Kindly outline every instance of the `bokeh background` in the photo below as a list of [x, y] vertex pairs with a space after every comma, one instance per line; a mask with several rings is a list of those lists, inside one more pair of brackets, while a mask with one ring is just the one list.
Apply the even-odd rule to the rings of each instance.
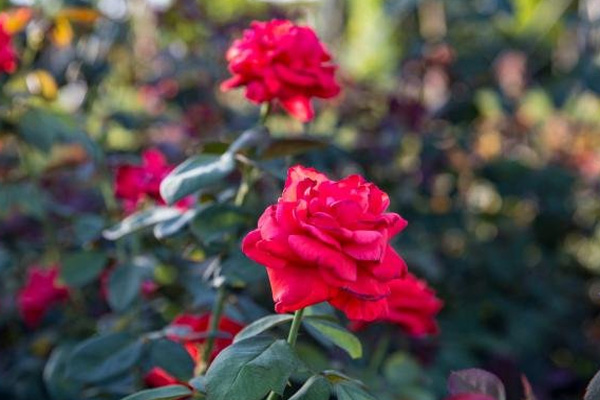
[[[130, 317], [111, 312], [98, 298], [99, 283], [90, 280], [52, 322], [32, 331], [18, 317], [15, 299], [30, 264], [54, 262], [79, 249], [114, 250], [100, 233], [123, 216], [113, 192], [114, 169], [124, 162], [138, 162], [143, 148], [159, 148], [175, 163], [199, 151], [212, 151], [255, 123], [259, 109], [244, 100], [241, 92], [221, 93], [217, 85], [228, 77], [224, 54], [230, 43], [253, 19], [288, 18], [314, 26], [335, 57], [343, 93], [334, 100], [317, 102], [317, 118], [310, 126], [310, 134], [328, 142], [294, 160], [340, 176], [358, 171], [388, 191], [394, 210], [406, 217], [410, 226], [394, 243], [413, 271], [427, 279], [444, 301], [439, 337], [399, 343], [382, 376], [367, 379], [383, 399], [432, 399], [444, 396], [446, 375], [452, 370], [478, 366], [501, 376], [511, 399], [521, 398], [521, 373], [529, 378], [540, 400], [580, 400], [586, 384], [600, 366], [600, 0], [315, 0], [311, 1], [195, 0], [3, 1], [0, 10], [22, 14], [21, 27], [13, 39], [21, 57], [17, 74], [0, 77], [0, 399], [118, 398], [125, 390], [116, 386], [108, 392], [65, 390], [47, 361], [58, 358], [56, 349]], [[138, 244], [160, 289], [149, 310], [136, 311], [135, 315], [172, 315], [191, 301], [201, 304], [203, 292], [186, 284], [187, 276], [178, 265], [197, 256], [191, 238], [173, 238], [167, 245], [147, 235]], [[275, 136], [292, 137], [302, 135], [303, 126], [279, 111], [267, 123]], [[282, 182], [268, 181], [248, 195], [256, 214], [276, 197]], [[251, 291], [266, 294], [263, 281], [251, 283]], [[149, 322], [139, 322], [136, 329], [143, 330]]]

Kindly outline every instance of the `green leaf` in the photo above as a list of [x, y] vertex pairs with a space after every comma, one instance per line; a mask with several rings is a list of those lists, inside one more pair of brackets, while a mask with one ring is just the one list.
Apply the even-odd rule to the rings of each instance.
[[418, 363], [407, 354], [402, 352], [397, 352], [387, 359], [384, 366], [384, 374], [389, 384], [395, 387], [402, 388], [418, 382], [421, 377], [421, 368]]
[[328, 143], [320, 140], [308, 137], [303, 138], [291, 138], [277, 139], [272, 141], [269, 146], [262, 155], [262, 159], [267, 159], [302, 154], [313, 150], [322, 149], [328, 146]]
[[162, 368], [177, 378], [182, 381], [188, 381], [193, 375], [195, 365], [194, 361], [189, 354], [181, 344], [168, 339], [158, 339], [160, 340], [153, 341], [150, 348], [150, 354], [151, 364]]
[[167, 221], [160, 222], [154, 226], [153, 233], [157, 239], [163, 239], [170, 236], [174, 235], [180, 231], [192, 220], [196, 217], [196, 215], [203, 209], [192, 209], [181, 213], [178, 217], [166, 220]]
[[327, 320], [312, 318], [308, 318], [303, 321], [314, 334], [315, 332], [323, 338], [346, 351], [352, 358], [356, 359], [362, 357], [362, 347], [358, 338], [346, 329], [343, 327]]
[[168, 385], [170, 386], [159, 387], [161, 388], [150, 389], [144, 390], [134, 394], [127, 396], [121, 400], [168, 400], [186, 396], [192, 394], [192, 392], [188, 387], [181, 385]]
[[96, 150], [95, 144], [89, 138], [82, 130], [78, 128], [68, 116], [58, 114], [39, 108], [31, 108], [19, 119], [18, 126], [18, 131], [22, 139], [34, 147], [44, 152], [48, 153], [54, 144], [73, 142], [79, 142], [85, 145], [90, 154], [95, 154]]
[[316, 375], [308, 379], [304, 384], [289, 400], [327, 400], [330, 398], [331, 390], [331, 386], [327, 379], [320, 375]]
[[206, 374], [207, 400], [262, 400], [271, 390], [281, 395], [290, 376], [298, 367], [299, 361], [289, 344], [282, 340], [275, 341], [266, 337], [253, 337], [233, 344], [220, 353], [211, 365]]
[[185, 197], [196, 192], [202, 188], [215, 184], [230, 174], [235, 169], [235, 162], [233, 154], [229, 153], [225, 153], [220, 156], [203, 154], [196, 156], [185, 161], [176, 168], [161, 182], [160, 191], [162, 197], [168, 204], [172, 204]]
[[164, 207], [155, 207], [150, 209], [145, 210], [132, 214], [116, 225], [103, 231], [103, 236], [109, 240], [116, 240], [129, 234], [150, 226], [163, 222], [175, 220], [182, 216], [182, 212], [176, 208]]
[[188, 384], [194, 388], [197, 391], [204, 394], [206, 393], [206, 377], [203, 375], [199, 375], [189, 380]]
[[134, 265], [124, 265], [118, 267], [110, 273], [108, 285], [108, 302], [112, 309], [119, 311], [124, 311], [136, 300], [139, 295], [143, 277], [142, 270]]
[[226, 204], [213, 204], [198, 214], [195, 219], [191, 222], [190, 226], [193, 234], [195, 235], [206, 244], [221, 240], [235, 233], [245, 225], [247, 218], [240, 208]]
[[44, 367], [43, 374], [44, 384], [52, 399], [57, 400], [80, 400], [80, 395], [81, 385], [73, 381], [66, 378], [65, 373], [70, 352], [72, 346], [66, 345], [61, 345], [54, 348]]
[[96, 383], [122, 374], [136, 364], [141, 357], [143, 345], [142, 342], [123, 333], [112, 333], [110, 334], [93, 337], [83, 342], [76, 346], [70, 355], [66, 370], [66, 375], [80, 382], [87, 383]]
[[97, 278], [107, 263], [108, 259], [104, 253], [97, 251], [80, 251], [82, 252], [72, 253], [65, 256], [62, 261], [61, 278], [68, 286], [79, 287], [91, 282]]
[[248, 325], [237, 334], [234, 339], [234, 343], [235, 343], [262, 333], [276, 326], [289, 322], [293, 320], [294, 316], [290, 314], [278, 314], [276, 315], [269, 315], [259, 319], [255, 321]]
[[600, 399], [600, 371], [598, 371], [594, 377], [593, 377], [588, 386], [585, 393], [584, 400], [596, 400]]
[[252, 147], [264, 145], [264, 144], [269, 142], [270, 136], [269, 132], [267, 128], [263, 126], [259, 126], [245, 131], [231, 144], [227, 151], [229, 153], [233, 154], [238, 152], [241, 150]]
[[361, 383], [354, 380], [349, 380], [347, 381], [341, 381], [334, 385], [336, 395], [338, 400], [377, 400], [373, 396], [366, 391], [361, 384]]

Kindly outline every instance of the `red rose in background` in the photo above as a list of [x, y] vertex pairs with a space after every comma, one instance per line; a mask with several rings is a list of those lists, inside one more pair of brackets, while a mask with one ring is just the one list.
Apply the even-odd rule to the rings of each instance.
[[0, 72], [11, 73], [15, 71], [17, 64], [16, 58], [17, 59], [15, 51], [12, 45], [12, 38], [10, 34], [7, 30], [5, 26], [5, 18], [0, 18]]
[[48, 269], [35, 266], [28, 269], [28, 276], [26, 284], [19, 292], [17, 298], [18, 307], [22, 318], [28, 326], [35, 327], [39, 325], [49, 309], [53, 306], [68, 299], [69, 295], [68, 288], [58, 283], [59, 269], [56, 265]]
[[268, 102], [277, 99], [288, 113], [303, 122], [313, 119], [314, 113], [311, 103], [311, 97], [328, 98], [336, 96], [341, 90], [334, 77], [336, 68], [331, 62], [331, 56], [312, 29], [304, 26], [298, 26], [287, 20], [274, 20], [267, 22], [252, 22], [250, 29], [245, 30], [241, 39], [235, 40], [226, 55], [232, 77], [221, 84], [221, 90], [226, 91], [242, 86], [246, 87], [245, 96], [254, 103]]
[[[388, 306], [388, 311], [386, 315], [382, 316], [379, 320], [393, 323], [399, 325], [409, 334], [413, 336], [420, 336], [438, 333], [438, 327], [435, 318], [443, 306], [443, 302], [437, 298], [434, 291], [429, 287], [425, 281], [421, 280], [409, 273], [404, 279], [397, 279], [389, 282], [390, 296], [386, 299]], [[352, 324], [352, 329], [361, 329], [367, 325], [363, 322], [356, 322]]]
[[405, 329], [411, 335], [416, 336], [420, 336], [428, 334], [435, 334], [439, 331], [435, 318], [443, 306], [443, 302], [437, 298], [434, 291], [429, 287], [425, 281], [421, 280], [409, 273], [406, 278], [394, 280], [389, 283], [391, 293], [387, 300], [389, 310], [385, 320], [399, 325]]
[[[173, 320], [167, 329], [167, 337], [172, 340], [183, 344], [193, 360], [199, 366], [202, 362], [202, 347], [206, 339], [206, 335], [209, 329], [210, 314], [195, 315], [191, 314], [182, 314]], [[229, 337], [224, 337], [215, 339], [211, 360], [215, 358], [220, 352], [232, 343], [234, 337], [245, 325], [223, 316], [219, 322], [218, 329], [220, 332], [229, 334]], [[187, 385], [187, 383], [181, 382], [166, 371], [159, 367], [153, 367], [146, 375], [144, 379], [147, 385], [151, 387], [159, 387], [177, 383]]]
[[[116, 197], [123, 200], [125, 210], [129, 213], [134, 212], [141, 202], [147, 199], [149, 199], [160, 205], [166, 205], [160, 194], [160, 183], [176, 166], [168, 164], [164, 155], [156, 149], [144, 151], [142, 157], [143, 161], [141, 166], [129, 165], [122, 165], [117, 169], [116, 176], [115, 193]], [[175, 204], [178, 207], [186, 209], [190, 207], [193, 201], [193, 197], [188, 197]]]
[[373, 320], [387, 314], [387, 298], [390, 294], [388, 282], [406, 275], [406, 264], [389, 244], [390, 239], [402, 230], [408, 223], [397, 214], [385, 212], [389, 204], [389, 198], [384, 192], [358, 175], [353, 175], [339, 181], [334, 181], [313, 169], [297, 166], [290, 168], [284, 190], [277, 203], [267, 208], [258, 221], [258, 228], [247, 235], [243, 240], [242, 249], [247, 256], [267, 268], [276, 311], [280, 313], [291, 312], [326, 300], [344, 312], [352, 320]]

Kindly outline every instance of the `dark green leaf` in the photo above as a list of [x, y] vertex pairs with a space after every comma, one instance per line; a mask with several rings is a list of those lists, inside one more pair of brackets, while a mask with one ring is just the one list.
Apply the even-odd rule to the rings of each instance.
[[588, 386], [584, 397], [584, 400], [596, 400], [600, 399], [600, 371], [598, 371], [594, 377], [593, 377]]
[[122, 374], [133, 366], [141, 357], [143, 344], [139, 340], [132, 338], [128, 335], [123, 333], [114, 333], [105, 335], [93, 337], [81, 343], [75, 347], [69, 358], [67, 365], [66, 374], [73, 379], [85, 383], [96, 383]]
[[145, 210], [132, 214], [116, 225], [103, 231], [103, 236], [109, 240], [116, 240], [135, 231], [163, 222], [176, 220], [181, 217], [182, 213], [180, 210], [168, 207], [155, 207], [150, 209]]
[[322, 149], [328, 146], [328, 143], [322, 141], [317, 139], [307, 137], [305, 138], [293, 138], [277, 139], [272, 141], [269, 146], [262, 155], [263, 159], [291, 156], [305, 153], [313, 150]]
[[201, 393], [206, 393], [206, 378], [204, 375], [200, 375], [195, 377], [190, 380], [189, 380], [188, 384], [191, 386], [197, 391]]
[[192, 209], [180, 214], [178, 217], [157, 223], [154, 227], [153, 233], [157, 239], [163, 239], [170, 236], [174, 235], [183, 229], [189, 222], [195, 218], [197, 214], [202, 209]]
[[112, 309], [118, 311], [122, 311], [126, 309], [135, 301], [139, 294], [143, 277], [142, 270], [134, 265], [124, 265], [118, 267], [110, 273], [108, 285], [108, 302]]
[[160, 340], [153, 341], [150, 348], [150, 353], [151, 365], [161, 367], [181, 381], [188, 381], [193, 375], [195, 364], [189, 354], [181, 344], [168, 339], [158, 339]]
[[64, 257], [62, 261], [61, 278], [68, 286], [79, 287], [91, 282], [97, 278], [108, 261], [107, 257], [104, 253], [97, 251], [81, 251], [83, 252], [71, 253]]
[[299, 361], [290, 346], [283, 340], [274, 341], [270, 338], [260, 337], [253, 337], [233, 344], [220, 353], [211, 365], [206, 374], [207, 400], [262, 400], [271, 390], [281, 395], [290, 376], [297, 368]]
[[328, 320], [313, 318], [307, 319], [303, 321], [308, 327], [315, 331], [324, 338], [346, 351], [354, 359], [362, 357], [362, 347], [359, 339], [345, 328]]
[[66, 378], [65, 372], [71, 348], [69, 346], [61, 345], [53, 350], [44, 368], [43, 374], [44, 384], [52, 399], [57, 400], [80, 400], [79, 391], [81, 389], [80, 384]]
[[304, 385], [288, 400], [328, 400], [330, 396], [331, 392], [331, 386], [328, 380], [323, 377], [319, 375], [315, 375], [305, 382]]
[[372, 395], [367, 392], [359, 382], [352, 380], [347, 381], [341, 381], [334, 385], [336, 395], [338, 400], [377, 400]]
[[230, 153], [225, 153], [221, 156], [211, 155], [199, 155], [187, 160], [176, 168], [161, 182], [160, 191], [162, 197], [168, 204], [172, 204], [191, 194], [195, 193], [202, 188], [209, 186], [216, 183], [224, 178], [234, 170], [235, 166], [234, 156]]
[[189, 395], [193, 392], [187, 387], [182, 385], [168, 385], [170, 386], [159, 387], [161, 388], [150, 389], [144, 390], [126, 397], [121, 400], [169, 400]]
[[255, 336], [268, 330], [276, 326], [289, 322], [293, 320], [293, 315], [289, 314], [279, 314], [275, 315], [269, 315], [262, 318], [249, 324], [236, 335], [234, 339], [234, 343]]
[[221, 240], [225, 238], [229, 235], [237, 232], [245, 223], [247, 219], [246, 215], [238, 208], [227, 204], [215, 204], [210, 206], [198, 214], [195, 219], [191, 222], [191, 230], [197, 237], [205, 243], [209, 243]]

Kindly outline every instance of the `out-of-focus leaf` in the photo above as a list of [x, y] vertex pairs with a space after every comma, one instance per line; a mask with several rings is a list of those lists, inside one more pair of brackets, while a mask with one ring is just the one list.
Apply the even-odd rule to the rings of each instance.
[[301, 154], [314, 150], [322, 149], [328, 146], [328, 143], [324, 142], [324, 141], [312, 138], [284, 138], [280, 139], [273, 139], [269, 145], [264, 151], [261, 158], [263, 159], [267, 159], [290, 156]]
[[330, 398], [331, 390], [331, 386], [327, 379], [320, 375], [315, 375], [308, 379], [304, 384], [289, 400], [327, 400]]
[[600, 399], [600, 371], [598, 371], [594, 377], [593, 377], [588, 386], [585, 393], [584, 400], [596, 400]]
[[196, 216], [204, 207], [203, 208], [187, 210], [175, 218], [169, 219], [165, 221], [157, 223], [154, 227], [153, 232], [157, 239], [163, 239], [167, 237], [172, 236], [176, 234], [182, 230], [188, 223], [196, 217]]
[[352, 380], [342, 380], [334, 385], [335, 392], [338, 400], [377, 400], [372, 395], [367, 392], [359, 382]]
[[259, 147], [264, 146], [269, 143], [270, 135], [268, 129], [262, 126], [244, 131], [230, 146], [227, 152], [234, 154], [244, 149], [251, 147]]
[[290, 346], [283, 340], [274, 341], [270, 338], [260, 337], [253, 337], [233, 344], [220, 353], [211, 365], [206, 374], [207, 400], [262, 400], [271, 390], [282, 395], [287, 381], [292, 373], [296, 370], [299, 362]]
[[233, 154], [229, 153], [225, 153], [221, 156], [209, 155], [199, 155], [191, 158], [182, 163], [176, 168], [161, 182], [160, 191], [162, 197], [167, 203], [172, 204], [191, 194], [193, 194], [203, 188], [214, 184], [220, 181], [229, 175], [235, 169], [235, 162]]
[[128, 396], [121, 400], [169, 400], [184, 397], [193, 393], [188, 387], [181, 385], [170, 385], [162, 387], [151, 389], [147, 389]]
[[204, 375], [200, 375], [191, 379], [188, 383], [191, 386], [197, 391], [201, 393], [206, 393], [206, 379]]
[[158, 223], [176, 220], [182, 216], [182, 212], [176, 208], [166, 207], [156, 207], [138, 212], [129, 216], [116, 225], [103, 231], [103, 236], [109, 240], [116, 240], [124, 236], [144, 228], [149, 227]]
[[498, 377], [484, 370], [475, 368], [473, 369], [468, 369], [452, 372], [448, 379], [447, 385], [449, 393], [452, 395], [467, 393], [479, 393], [487, 395], [497, 400], [505, 400], [506, 398], [504, 386]]
[[160, 340], [153, 341], [150, 348], [150, 354], [151, 364], [154, 366], [161, 367], [169, 373], [182, 381], [186, 381], [192, 378], [194, 371], [195, 364], [194, 361], [184, 347], [180, 343], [167, 339], [158, 339]]
[[112, 309], [119, 311], [124, 311], [135, 301], [139, 294], [143, 278], [142, 270], [134, 265], [123, 265], [118, 267], [110, 273], [108, 285], [108, 302]]
[[354, 359], [362, 357], [362, 347], [359, 339], [345, 328], [332, 322], [325, 320], [313, 318], [307, 319], [302, 322], [309, 328], [309, 332], [314, 334], [316, 333], [327, 340], [346, 351]]
[[106, 254], [100, 251], [80, 251], [82, 252], [72, 253], [65, 256], [62, 261], [61, 273], [60, 277], [68, 286], [79, 287], [89, 283], [97, 278], [107, 263], [108, 259]]
[[134, 366], [140, 358], [142, 353], [143, 343], [137, 339], [123, 333], [113, 333], [109, 334], [93, 337], [79, 344], [70, 355], [67, 365], [66, 373], [68, 377], [83, 383], [95, 383], [121, 375]]
[[40, 108], [31, 108], [21, 117], [18, 123], [18, 131], [23, 140], [42, 151], [48, 153], [54, 144], [73, 142], [79, 142], [85, 145], [90, 154], [95, 155], [97, 150], [95, 144], [89, 139], [85, 133], [75, 126], [73, 122], [68, 119], [68, 117], [53, 113]]
[[52, 399], [57, 400], [79, 400], [79, 396], [80, 384], [66, 378], [65, 373], [70, 353], [72, 346], [62, 345], [53, 350], [44, 368], [43, 374], [44, 384]]
[[57, 84], [53, 76], [45, 70], [36, 70], [29, 73], [26, 78], [26, 83], [29, 90], [32, 94], [43, 96], [42, 97], [47, 100], [55, 100], [58, 94], [58, 89]]
[[191, 223], [191, 229], [194, 234], [205, 243], [209, 243], [220, 240], [237, 231], [246, 223], [247, 217], [241, 209], [227, 204], [214, 204], [200, 212]]
[[407, 353], [399, 352], [394, 354], [386, 360], [384, 367], [384, 372], [387, 382], [395, 387], [402, 388], [414, 383], [417, 382], [421, 375], [421, 369], [417, 362], [415, 362]]
[[264, 332], [276, 326], [289, 322], [293, 320], [293, 315], [289, 314], [279, 314], [275, 315], [269, 315], [255, 321], [248, 325], [237, 334], [234, 339], [234, 343], [255, 336]]

